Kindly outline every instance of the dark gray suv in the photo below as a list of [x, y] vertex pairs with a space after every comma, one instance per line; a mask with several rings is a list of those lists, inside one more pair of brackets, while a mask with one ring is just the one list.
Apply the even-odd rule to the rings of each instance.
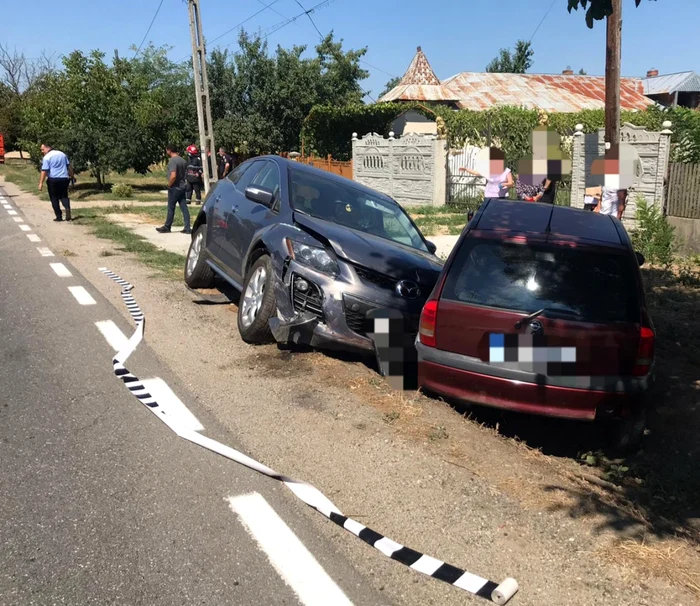
[[271, 340], [329, 348], [373, 350], [374, 346], [368, 335], [368, 314], [377, 308], [401, 311], [410, 331], [417, 333], [421, 308], [440, 275], [442, 263], [434, 254], [435, 246], [426, 240], [402, 207], [389, 197], [347, 179], [274, 155], [247, 160], [212, 188], [196, 220], [185, 269], [185, 281], [190, 288], [211, 288], [217, 275], [241, 291], [237, 325], [242, 338], [251, 343]]

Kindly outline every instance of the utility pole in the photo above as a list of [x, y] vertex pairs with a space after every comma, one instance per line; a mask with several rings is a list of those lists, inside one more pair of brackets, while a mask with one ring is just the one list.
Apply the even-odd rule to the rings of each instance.
[[612, 0], [613, 13], [607, 17], [606, 67], [605, 74], [605, 140], [612, 145], [618, 145], [620, 134], [620, 74], [621, 52], [621, 31], [622, 21], [621, 17], [622, 5], [622, 0]]
[[[202, 30], [200, 6], [199, 0], [188, 0], [194, 76], [200, 143], [200, 150], [202, 159], [205, 193], [209, 192], [210, 184], [216, 182], [217, 176], [215, 169], [216, 164], [214, 136], [207, 73], [205, 48]], [[211, 152], [212, 174], [209, 174], [208, 152]]]

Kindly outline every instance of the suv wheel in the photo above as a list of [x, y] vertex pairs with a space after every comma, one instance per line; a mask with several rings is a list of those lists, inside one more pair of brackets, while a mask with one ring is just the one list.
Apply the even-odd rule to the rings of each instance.
[[188, 252], [185, 267], [185, 282], [191, 288], [209, 288], [213, 286], [215, 277], [213, 271], [206, 262], [206, 224], [199, 227], [193, 237]]
[[268, 255], [263, 255], [252, 265], [246, 277], [239, 304], [237, 321], [238, 329], [242, 339], [249, 343], [263, 343], [272, 341], [272, 335], [268, 321], [275, 314], [274, 272], [271, 259]]

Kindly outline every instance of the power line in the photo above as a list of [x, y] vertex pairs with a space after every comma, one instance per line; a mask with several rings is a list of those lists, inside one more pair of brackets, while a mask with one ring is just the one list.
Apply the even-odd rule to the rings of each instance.
[[150, 23], [147, 30], [142, 39], [135, 54], [134, 55], [134, 59], [138, 55], [147, 37], [150, 32], [153, 25], [160, 11], [163, 4], [164, 0], [160, 0], [160, 2]]
[[369, 67], [385, 74], [386, 75], [390, 76], [392, 78], [399, 77], [394, 74], [388, 72], [371, 64], [365, 60], [363, 59], [359, 59], [359, 61], [363, 63]]
[[[304, 12], [297, 16], [295, 19], [304, 15], [306, 15], [310, 21], [317, 32], [321, 41], [324, 41], [324, 36], [320, 30], [317, 26], [311, 15], [317, 8], [321, 6], [325, 2], [322, 2], [308, 10], [306, 10], [299, 0], [294, 0], [298, 5]], [[358, 86], [362, 92], [374, 102], [377, 101], [371, 96], [369, 92], [364, 89], [358, 82]], [[337, 61], [339, 58], [336, 54], [335, 57]]]
[[336, 0], [323, 0], [308, 10], [284, 21], [274, 25], [267, 29], [270, 30], [260, 39], [265, 39], [274, 33], [285, 27], [290, 24], [296, 21], [300, 18], [310, 13], [314, 12], [325, 5], [328, 5]]
[[241, 27], [246, 23], [269, 8], [280, 0], [274, 0], [268, 4], [260, 3], [263, 4], [263, 8], [241, 22], [210, 41], [207, 43], [212, 44], [235, 30], [239, 29]]
[[552, 0], [552, 2], [549, 7], [542, 19], [531, 36], [528, 42], [529, 43], [530, 43], [550, 12], [556, 2], [556, 0]]

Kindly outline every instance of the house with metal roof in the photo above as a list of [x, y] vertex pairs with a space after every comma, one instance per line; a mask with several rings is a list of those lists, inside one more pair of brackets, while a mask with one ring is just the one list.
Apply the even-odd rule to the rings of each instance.
[[700, 107], [700, 75], [693, 71], [688, 71], [664, 75], [660, 75], [657, 69], [647, 71], [647, 77], [642, 80], [645, 95], [662, 105], [669, 107], [686, 107], [694, 109]]
[[[378, 102], [397, 101], [430, 102], [443, 104], [460, 109], [468, 109], [478, 111], [501, 105], [519, 106], [554, 113], [575, 112], [585, 109], [603, 109], [605, 105], [605, 78], [599, 76], [575, 75], [570, 68], [557, 75], [463, 72], [442, 81], [437, 78], [420, 47], [399, 85], [380, 98]], [[654, 102], [645, 95], [641, 78], [621, 78], [621, 110], [643, 110]]]

